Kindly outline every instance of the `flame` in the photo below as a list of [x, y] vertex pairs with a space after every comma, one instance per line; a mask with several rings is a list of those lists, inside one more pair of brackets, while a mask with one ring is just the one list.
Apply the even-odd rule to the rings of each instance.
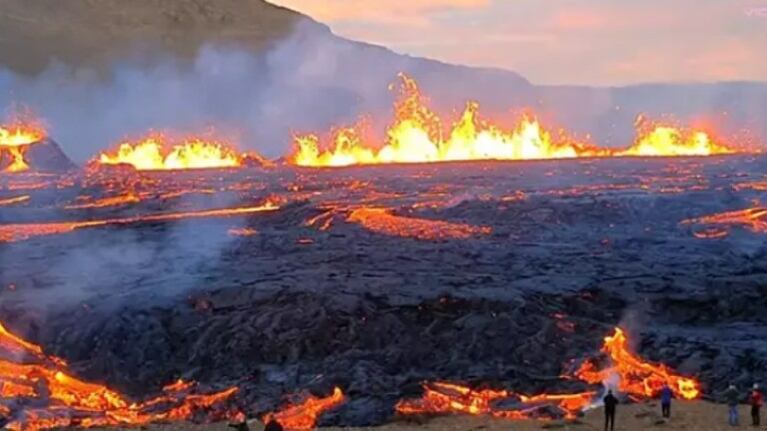
[[40, 127], [35, 125], [20, 122], [9, 126], [0, 126], [0, 162], [6, 153], [11, 162], [3, 169], [3, 172], [12, 173], [16, 173], [29, 170], [29, 166], [25, 158], [25, 154], [28, 146], [43, 140], [46, 136], [46, 132]]
[[[476, 390], [462, 385], [444, 382], [434, 382], [423, 385], [424, 393], [420, 399], [400, 401], [395, 408], [398, 413], [403, 415], [444, 414], [455, 414], [482, 415], [505, 419], [554, 419], [551, 415], [540, 409], [544, 406], [553, 406], [559, 409], [564, 417], [570, 419], [575, 418], [579, 412], [590, 404], [597, 392], [588, 392], [569, 394], [541, 394], [533, 396], [527, 396], [503, 390], [482, 389]], [[502, 409], [495, 406], [496, 402], [515, 398], [518, 402], [515, 409]]]
[[447, 134], [443, 135], [441, 119], [424, 104], [424, 99], [415, 81], [401, 73], [400, 95], [395, 107], [395, 121], [387, 130], [387, 144], [376, 150], [365, 143], [358, 128], [353, 127], [336, 130], [329, 149], [320, 150], [320, 139], [315, 135], [302, 135], [295, 138], [296, 150], [290, 159], [295, 165], [311, 167], [334, 167], [365, 164], [398, 163], [414, 163], [492, 159], [501, 160], [519, 160], [565, 158], [599, 154], [598, 149], [562, 139], [556, 141], [535, 119], [525, 118], [512, 130], [504, 130], [497, 126], [479, 120], [479, 104], [472, 102], [468, 103], [462, 115]]
[[369, 230], [380, 234], [425, 240], [456, 239], [467, 239], [477, 235], [486, 235], [492, 233], [492, 229], [488, 227], [480, 227], [464, 224], [418, 218], [404, 217], [391, 214], [390, 210], [379, 208], [359, 208], [352, 211], [347, 218], [348, 222], [357, 223]]
[[115, 154], [102, 153], [99, 157], [99, 162], [103, 165], [112, 165], [125, 164], [133, 166], [136, 170], [169, 170], [215, 168], [238, 167], [243, 164], [244, 155], [238, 155], [227, 144], [206, 141], [198, 138], [191, 138], [187, 139], [168, 150], [167, 138], [161, 135], [148, 137], [136, 143], [126, 142], [120, 144]]
[[[130, 402], [122, 395], [102, 385], [79, 380], [68, 373], [65, 362], [57, 358], [45, 355], [41, 347], [25, 340], [9, 332], [0, 323], [0, 352], [19, 361], [0, 360], [0, 413], [11, 419], [6, 428], [16, 431], [32, 431], [62, 427], [77, 426], [86, 427], [124, 425], [141, 425], [159, 421], [191, 419], [194, 412], [207, 409], [228, 399], [238, 390], [235, 386], [223, 391], [207, 395], [189, 394], [195, 383], [179, 381], [165, 387], [161, 395], [140, 403]], [[21, 362], [31, 358], [33, 362]], [[23, 400], [19, 404], [16, 399]]]
[[629, 148], [618, 152], [617, 156], [640, 156], [644, 157], [665, 156], [706, 156], [735, 153], [736, 151], [713, 141], [711, 137], [705, 132], [699, 131], [689, 131], [674, 127], [658, 126], [642, 136]]
[[610, 359], [613, 365], [609, 368], [600, 370], [590, 361], [585, 362], [575, 374], [578, 378], [592, 384], [598, 384], [608, 380], [611, 375], [616, 375], [620, 377], [619, 390], [635, 398], [651, 398], [657, 396], [664, 385], [668, 384], [676, 396], [689, 400], [698, 398], [700, 394], [700, 384], [694, 379], [680, 376], [676, 374], [666, 366], [662, 364], [655, 365], [647, 362], [630, 352], [626, 335], [622, 329], [615, 327], [615, 334], [605, 337], [602, 350]]
[[310, 395], [304, 397], [303, 401], [295, 404], [291, 404], [278, 412], [266, 414], [263, 418], [263, 422], [267, 423], [273, 420], [278, 422], [287, 430], [292, 431], [309, 430], [313, 429], [316, 425], [317, 420], [323, 412], [334, 408], [345, 402], [345, 397], [342, 390], [338, 387], [335, 387], [332, 394], [327, 397], [321, 398]]

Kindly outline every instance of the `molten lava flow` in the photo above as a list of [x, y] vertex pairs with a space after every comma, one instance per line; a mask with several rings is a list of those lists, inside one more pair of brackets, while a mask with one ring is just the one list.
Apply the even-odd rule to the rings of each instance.
[[341, 388], [335, 387], [332, 394], [327, 397], [321, 398], [310, 395], [302, 397], [302, 401], [292, 404], [277, 412], [268, 414], [263, 417], [263, 421], [266, 423], [273, 420], [279, 422], [287, 431], [312, 430], [316, 425], [317, 420], [323, 412], [334, 408], [342, 404], [346, 400]]
[[[726, 212], [702, 217], [685, 220], [681, 223], [688, 224], [711, 225], [712, 229], [721, 230], [721, 226], [741, 226], [755, 233], [767, 233], [767, 207], [756, 207], [743, 210]], [[715, 237], [726, 236], [726, 232]]]
[[23, 196], [18, 196], [10, 198], [0, 199], [0, 206], [9, 206], [24, 202], [26, 202], [30, 200], [30, 196], [28, 195], [21, 195]]
[[[83, 427], [124, 425], [136, 426], [158, 421], [177, 420], [190, 420], [195, 412], [209, 410], [228, 399], [237, 391], [236, 387], [208, 395], [192, 394], [194, 383], [179, 381], [164, 388], [161, 395], [140, 403], [131, 402], [120, 394], [102, 385], [86, 382], [71, 376], [67, 370], [65, 362], [57, 358], [46, 356], [40, 347], [10, 333], [0, 323], [0, 412], [10, 420], [6, 428], [19, 431], [32, 431], [62, 427], [78, 426]], [[228, 413], [224, 413], [210, 418], [224, 418]]]
[[[0, 166], [3, 172], [12, 173], [27, 171], [30, 167], [25, 159], [25, 154], [29, 146], [44, 139], [46, 135], [45, 131], [41, 127], [20, 123], [9, 126], [0, 126]], [[9, 162], [3, 161], [7, 158]]]
[[[574, 418], [581, 411], [590, 404], [596, 393], [592, 392], [559, 395], [543, 394], [532, 396], [526, 396], [503, 390], [497, 390], [487, 389], [477, 390], [461, 385], [442, 382], [436, 382], [423, 385], [424, 393], [420, 399], [400, 401], [395, 408], [399, 414], [408, 415], [464, 414], [475, 415], [482, 415], [506, 419], [554, 419], [541, 407], [555, 407], [561, 412], [561, 416], [567, 418]], [[503, 409], [496, 406], [499, 401], [511, 399], [516, 400], [515, 409]]]
[[425, 240], [466, 239], [479, 235], [487, 235], [493, 232], [490, 227], [479, 227], [470, 225], [433, 220], [398, 216], [391, 214], [389, 210], [380, 208], [360, 208], [352, 211], [346, 221], [359, 224], [369, 230], [380, 234]]
[[141, 201], [141, 199], [135, 192], [129, 192], [124, 194], [116, 196], [103, 198], [90, 202], [80, 203], [68, 205], [63, 208], [67, 209], [77, 209], [100, 208], [129, 205], [137, 203]]
[[147, 138], [137, 143], [122, 143], [115, 154], [102, 153], [99, 158], [99, 162], [103, 165], [117, 165], [124, 164], [133, 166], [136, 170], [168, 170], [214, 168], [237, 167], [242, 166], [245, 156], [236, 153], [226, 145], [218, 142], [210, 142], [195, 138], [186, 140], [170, 147], [165, 137], [159, 135]]
[[706, 156], [735, 153], [736, 151], [713, 141], [707, 133], [700, 131], [687, 131], [672, 127], [659, 126], [639, 138], [630, 148], [617, 152], [616, 155], [621, 156]]
[[162, 222], [193, 218], [207, 218], [228, 217], [279, 210], [279, 206], [268, 199], [264, 204], [253, 206], [206, 210], [187, 212], [181, 212], [141, 215], [130, 217], [98, 220], [28, 224], [14, 224], [0, 225], [0, 243], [7, 242], [16, 242], [26, 240], [33, 237], [46, 236], [66, 233], [84, 228], [111, 225], [122, 225], [145, 222]]
[[401, 74], [400, 96], [395, 106], [395, 121], [387, 130], [387, 144], [376, 150], [365, 141], [359, 128], [353, 127], [340, 129], [335, 132], [331, 144], [324, 150], [320, 148], [320, 139], [314, 135], [296, 136], [295, 141], [297, 149], [290, 159], [295, 165], [311, 167], [333, 167], [366, 164], [399, 163], [415, 163], [472, 160], [518, 160], [564, 158], [583, 156], [596, 156], [602, 154], [599, 149], [561, 139], [555, 140], [536, 120], [525, 118], [512, 130], [505, 130], [497, 126], [483, 122], [478, 118], [479, 104], [468, 103], [460, 119], [445, 134], [440, 118], [426, 106], [416, 82]]
[[576, 371], [575, 376], [580, 379], [592, 384], [599, 384], [609, 380], [612, 375], [620, 378], [618, 390], [637, 399], [651, 398], [657, 396], [664, 385], [668, 384], [676, 396], [685, 399], [696, 399], [700, 394], [700, 383], [693, 379], [679, 376], [663, 364], [655, 365], [644, 361], [629, 350], [626, 336], [623, 330], [616, 328], [614, 334], [605, 338], [602, 350], [609, 358], [611, 362], [611, 367], [601, 370], [591, 361], [584, 362], [580, 369]]

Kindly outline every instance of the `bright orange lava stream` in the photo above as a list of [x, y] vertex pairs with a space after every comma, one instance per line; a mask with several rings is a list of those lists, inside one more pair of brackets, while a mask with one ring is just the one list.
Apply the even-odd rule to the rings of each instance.
[[468, 103], [460, 119], [446, 131], [440, 118], [427, 107], [415, 80], [401, 74], [400, 96], [395, 105], [395, 119], [386, 132], [386, 144], [379, 148], [365, 141], [363, 134], [357, 127], [340, 128], [335, 131], [330, 142], [322, 144], [317, 134], [295, 136], [295, 151], [288, 159], [295, 165], [309, 167], [337, 167], [355, 165], [395, 163], [419, 163], [476, 160], [511, 160], [556, 159], [584, 157], [658, 156], [704, 156], [737, 152], [715, 142], [704, 132], [691, 132], [672, 127], [658, 127], [641, 136], [631, 147], [624, 149], [603, 148], [573, 141], [560, 132], [556, 139], [534, 119], [524, 117], [511, 131], [479, 119], [479, 104], [472, 102]]
[[187, 212], [166, 213], [134, 216], [130, 217], [83, 221], [17, 224], [0, 225], [0, 243], [7, 242], [16, 242], [35, 237], [61, 234], [84, 228], [111, 225], [121, 225], [145, 222], [160, 222], [194, 218], [204, 218], [227, 217], [279, 210], [279, 206], [268, 199], [265, 203], [255, 206], [206, 210]]
[[576, 371], [575, 376], [580, 379], [592, 384], [599, 384], [609, 380], [611, 376], [617, 376], [620, 380], [618, 390], [637, 399], [645, 399], [657, 396], [664, 384], [668, 384], [676, 396], [685, 399], [697, 399], [700, 395], [700, 384], [695, 379], [679, 376], [663, 364], [655, 365], [644, 361], [629, 350], [627, 337], [623, 330], [616, 328], [614, 334], [605, 338], [602, 350], [610, 359], [612, 366], [608, 368], [599, 370], [591, 361], [584, 362], [580, 369]]
[[46, 135], [45, 131], [40, 127], [20, 123], [9, 126], [0, 126], [0, 168], [2, 168], [2, 172], [11, 173], [23, 172], [29, 170], [29, 166], [25, 158], [26, 151], [29, 146], [44, 139]]
[[[205, 395], [191, 394], [194, 384], [180, 381], [165, 387], [161, 395], [141, 403], [130, 402], [124, 396], [101, 385], [82, 381], [70, 375], [65, 362], [58, 358], [46, 356], [40, 347], [11, 334], [0, 323], [0, 412], [10, 419], [6, 429], [21, 431], [32, 431], [70, 426], [89, 427], [113, 425], [141, 425], [153, 422], [173, 420], [178, 421], [190, 419], [195, 412], [212, 408], [225, 401], [237, 391], [236, 386], [217, 393]], [[219, 416], [228, 416], [227, 412]]]
[[[556, 407], [564, 418], [573, 418], [596, 400], [597, 392], [582, 392], [567, 394], [543, 394], [527, 396], [504, 390], [474, 389], [462, 385], [442, 382], [424, 383], [424, 393], [421, 398], [401, 401], [396, 406], [397, 412], [404, 415], [425, 415], [458, 414], [481, 415], [507, 419], [552, 419], [551, 411], [541, 407]], [[664, 384], [668, 384], [678, 397], [686, 399], [694, 399], [700, 397], [700, 384], [694, 379], [679, 376], [663, 364], [656, 365], [645, 362], [640, 358], [629, 351], [625, 334], [620, 328], [616, 328], [614, 335], [606, 337], [602, 350], [610, 359], [611, 367], [601, 370], [591, 361], [586, 361], [574, 376], [590, 384], [602, 384], [609, 381], [614, 376], [620, 379], [618, 390], [637, 400], [648, 399], [657, 396]], [[502, 408], [496, 404], [504, 400], [514, 400], [513, 408]]]
[[490, 227], [480, 227], [464, 224], [418, 218], [404, 217], [391, 214], [389, 210], [381, 208], [360, 208], [352, 211], [346, 221], [359, 224], [370, 231], [381, 234], [423, 240], [466, 239], [479, 235], [487, 235], [493, 232]]
[[345, 396], [340, 388], [335, 387], [331, 396], [321, 398], [310, 395], [302, 397], [302, 401], [290, 404], [278, 412], [266, 414], [263, 418], [264, 423], [274, 420], [281, 424], [287, 431], [295, 431], [310, 430], [315, 428], [317, 420], [323, 412], [334, 408], [345, 402]]
[[133, 166], [136, 170], [169, 170], [215, 168], [236, 167], [242, 166], [245, 155], [238, 154], [227, 145], [219, 142], [211, 142], [196, 138], [188, 139], [171, 147], [166, 138], [161, 135], [156, 135], [134, 143], [129, 142], [121, 143], [115, 154], [102, 153], [99, 157], [99, 163], [106, 165], [117, 165], [124, 164]]
[[[718, 234], [709, 236], [701, 233], [696, 233], [696, 236], [703, 238], [718, 238], [726, 236], [729, 233], [719, 227], [737, 226], [741, 226], [755, 233], [767, 233], [767, 207], [756, 207], [743, 210], [726, 212], [692, 219], [684, 220], [682, 224], [696, 224], [713, 226], [710, 231], [719, 233]], [[709, 231], [703, 231], [704, 233]]]

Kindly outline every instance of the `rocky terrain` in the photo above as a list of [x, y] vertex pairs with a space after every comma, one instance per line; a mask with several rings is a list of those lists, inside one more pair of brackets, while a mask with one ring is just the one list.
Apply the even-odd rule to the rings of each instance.
[[[586, 384], [559, 378], [582, 360], [597, 354], [603, 338], [618, 324], [629, 331], [634, 348], [647, 360], [662, 362], [703, 381], [705, 397], [713, 397], [732, 380], [742, 387], [765, 378], [765, 290], [767, 286], [764, 233], [744, 219], [722, 225], [684, 220], [757, 206], [767, 158], [741, 156], [677, 159], [642, 159], [390, 166], [328, 170], [274, 169], [200, 173], [65, 177], [44, 187], [29, 185], [40, 178], [5, 178], [3, 198], [26, 193], [29, 200], [2, 208], [1, 217], [12, 242], [1, 243], [0, 318], [9, 328], [65, 358], [79, 375], [140, 397], [181, 376], [214, 386], [239, 385], [238, 403], [251, 414], [272, 410], [284, 394], [306, 389], [325, 396], [335, 384], [347, 392], [347, 404], [322, 418], [321, 425], [368, 425], [388, 422], [398, 399], [419, 395], [423, 380], [447, 380], [501, 386], [524, 392], [586, 389]], [[268, 198], [280, 203], [279, 209], [253, 215], [186, 219], [141, 219], [142, 215], [248, 205]], [[38, 222], [107, 220], [100, 224], [60, 230]], [[129, 191], [141, 199], [119, 204], [84, 206]], [[380, 208], [383, 212], [354, 212], [361, 208]]]

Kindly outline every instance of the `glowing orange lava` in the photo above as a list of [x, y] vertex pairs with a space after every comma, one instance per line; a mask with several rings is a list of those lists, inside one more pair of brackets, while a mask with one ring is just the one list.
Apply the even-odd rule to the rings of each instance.
[[685, 399], [697, 399], [700, 395], [700, 384], [695, 379], [679, 376], [666, 366], [662, 364], [655, 365], [644, 361], [629, 350], [627, 338], [625, 332], [617, 327], [614, 334], [605, 338], [602, 352], [610, 358], [611, 366], [605, 369], [599, 369], [592, 360], [585, 362], [575, 374], [577, 378], [592, 384], [600, 384], [608, 381], [614, 376], [619, 379], [618, 390], [637, 399], [651, 398], [657, 396], [664, 385], [668, 384], [676, 396]]
[[140, 403], [131, 402], [122, 395], [102, 385], [86, 382], [71, 376], [63, 360], [45, 355], [40, 347], [10, 333], [0, 323], [0, 412], [11, 420], [5, 428], [16, 431], [32, 431], [73, 426], [86, 427], [124, 425], [136, 426], [158, 421], [189, 420], [196, 411], [205, 411], [225, 401], [237, 391], [236, 386], [217, 393], [202, 395], [189, 393], [195, 384], [181, 381], [165, 387], [161, 395]]
[[[422, 397], [418, 399], [400, 401], [395, 408], [399, 414], [408, 415], [418, 415], [461, 414], [489, 416], [504, 419], [554, 419], [541, 407], [556, 407], [561, 413], [561, 417], [571, 419], [576, 417], [578, 413], [591, 404], [596, 392], [587, 392], [571, 394], [541, 394], [533, 396], [527, 396], [503, 390], [482, 389], [477, 390], [461, 385], [443, 382], [423, 384], [424, 393]], [[513, 399], [518, 402], [514, 409], [503, 409], [496, 406], [497, 402], [509, 399]]]
[[352, 211], [347, 218], [348, 222], [357, 223], [369, 230], [376, 233], [393, 236], [397, 236], [422, 240], [467, 239], [474, 236], [491, 234], [493, 230], [489, 227], [480, 227], [467, 224], [454, 223], [443, 221], [392, 215], [390, 210], [379, 208], [359, 208]]
[[193, 218], [206, 218], [227, 217], [279, 210], [280, 206], [268, 200], [261, 205], [207, 210], [141, 215], [130, 217], [82, 221], [0, 225], [0, 243], [7, 242], [16, 242], [26, 240], [33, 237], [46, 236], [66, 233], [85, 228], [109, 225], [121, 225], [145, 222], [161, 222]]
[[468, 103], [461, 117], [448, 133], [444, 134], [441, 119], [424, 104], [423, 98], [415, 81], [404, 75], [400, 75], [401, 81], [400, 97], [395, 106], [395, 121], [387, 130], [387, 144], [377, 150], [363, 140], [361, 132], [356, 128], [343, 128], [336, 131], [330, 144], [323, 151], [320, 147], [319, 137], [312, 135], [296, 136], [295, 141], [297, 149], [290, 159], [295, 165], [313, 167], [334, 167], [364, 164], [399, 163], [416, 163], [450, 161], [495, 159], [500, 160], [516, 160], [566, 158], [600, 154], [597, 148], [576, 143], [564, 138], [555, 139], [534, 119], [525, 118], [511, 131], [479, 120], [479, 107], [478, 103]]
[[45, 131], [40, 127], [34, 125], [23, 123], [16, 123], [16, 124], [5, 126], [0, 126], [0, 168], [2, 168], [2, 172], [11, 173], [23, 172], [29, 170], [29, 166], [25, 158], [26, 151], [29, 146], [44, 139], [46, 135]]
[[509, 130], [483, 120], [479, 117], [479, 104], [472, 102], [468, 103], [460, 118], [446, 130], [440, 118], [425, 105], [424, 99], [415, 81], [401, 74], [400, 95], [395, 105], [395, 119], [387, 129], [385, 143], [379, 147], [370, 144], [359, 126], [339, 128], [334, 131], [329, 142], [324, 142], [315, 134], [295, 136], [295, 150], [288, 160], [295, 165], [309, 167], [333, 167], [393, 163], [421, 163], [476, 160], [508, 160], [561, 159], [582, 157], [667, 156], [706, 156], [739, 152], [716, 141], [705, 132], [668, 126], [643, 127], [636, 142], [626, 149], [605, 148], [573, 141], [562, 130], [554, 138], [535, 118], [525, 117]]
[[317, 420], [323, 412], [333, 409], [345, 402], [345, 397], [342, 390], [336, 386], [330, 396], [322, 398], [311, 395], [301, 396], [302, 400], [295, 403], [291, 403], [280, 411], [268, 414], [263, 417], [263, 421], [266, 423], [273, 420], [281, 424], [286, 430], [291, 431], [311, 430], [315, 428]]
[[0, 199], [0, 206], [9, 206], [14, 205], [20, 203], [26, 202], [30, 200], [30, 196], [28, 195], [21, 195], [23, 196], [18, 196], [10, 198]]
[[[756, 207], [737, 211], [732, 211], [696, 218], [685, 220], [681, 223], [688, 224], [709, 225], [713, 229], [721, 231], [722, 227], [737, 226], [743, 227], [755, 233], [767, 233], [767, 207]], [[716, 237], [726, 236], [726, 231]]]
[[139, 170], [169, 170], [192, 169], [238, 167], [242, 166], [245, 155], [238, 154], [226, 144], [220, 142], [208, 141], [197, 138], [190, 138], [176, 144], [170, 144], [168, 138], [161, 135], [156, 135], [144, 139], [138, 142], [123, 142], [114, 154], [102, 153], [99, 157], [99, 163], [106, 165], [130, 165]]

